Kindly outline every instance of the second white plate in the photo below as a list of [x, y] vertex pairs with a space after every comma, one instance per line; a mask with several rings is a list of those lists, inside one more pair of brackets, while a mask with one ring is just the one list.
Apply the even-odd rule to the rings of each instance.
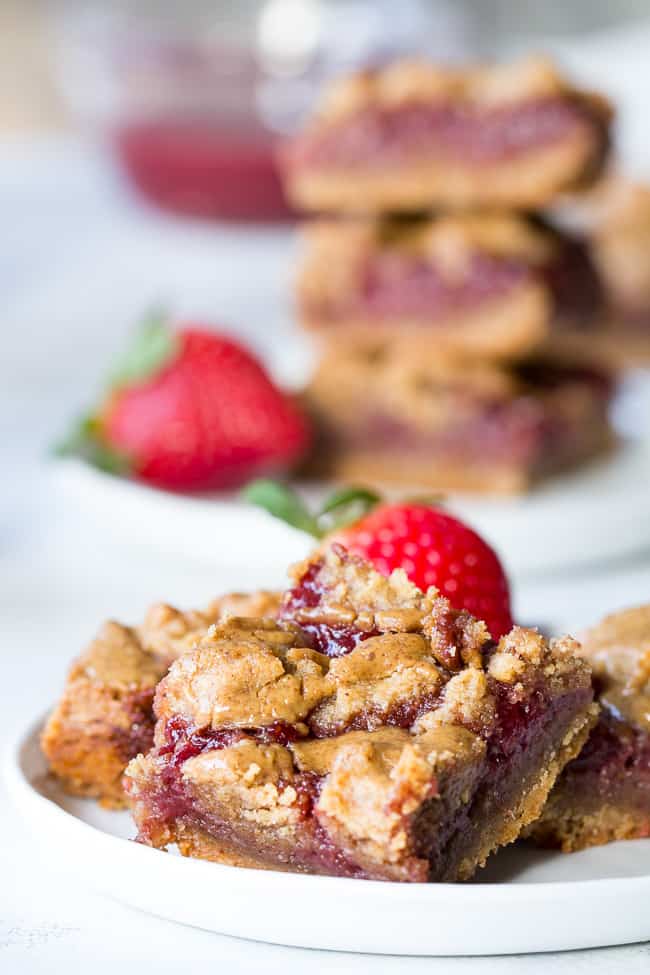
[[[575, 473], [550, 482], [530, 494], [517, 498], [475, 498], [451, 496], [445, 504], [483, 534], [497, 550], [511, 573], [545, 572], [620, 558], [650, 547], [650, 441], [632, 440], [622, 444], [614, 454]], [[259, 510], [241, 502], [235, 495], [193, 496], [168, 493], [101, 472], [80, 461], [68, 460], [56, 464], [56, 482], [75, 505], [131, 543], [137, 540], [168, 554], [194, 558], [211, 563], [224, 562], [224, 552], [230, 565], [269, 565], [283, 571], [290, 562], [304, 557], [313, 545], [313, 540]], [[307, 492], [318, 496], [324, 490], [316, 486]]]

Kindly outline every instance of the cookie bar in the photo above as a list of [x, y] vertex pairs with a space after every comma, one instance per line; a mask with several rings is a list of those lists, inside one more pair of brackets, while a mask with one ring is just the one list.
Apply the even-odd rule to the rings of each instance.
[[580, 755], [565, 768], [531, 834], [540, 845], [558, 847], [568, 852], [619, 840], [650, 836], [650, 604], [613, 614], [583, 635], [582, 652], [593, 669], [601, 715]]
[[332, 341], [355, 345], [376, 343], [378, 338], [400, 339], [424, 355], [457, 354], [475, 358], [512, 359], [527, 355], [547, 344], [551, 336], [570, 329], [589, 337], [603, 304], [600, 283], [585, 246], [529, 219], [515, 215], [476, 214], [426, 218], [385, 218], [377, 220], [317, 221], [307, 229], [305, 254], [297, 285], [299, 319], [309, 330]]
[[606, 338], [606, 350], [624, 365], [650, 365], [650, 187], [622, 182], [611, 187], [603, 213], [590, 239], [593, 260], [602, 280], [607, 304], [608, 332]]
[[174, 659], [204, 636], [210, 625], [231, 614], [250, 612], [260, 615], [272, 614], [277, 608], [277, 599], [273, 594], [261, 592], [251, 595], [233, 594], [216, 599], [205, 610], [182, 612], [164, 603], [152, 607], [139, 627], [129, 627], [114, 621], [106, 622], [92, 642], [72, 666], [61, 698], [47, 722], [42, 734], [41, 744], [52, 771], [70, 794], [98, 798], [106, 807], [119, 807], [126, 804], [121, 782], [124, 769], [130, 758], [152, 747], [154, 722], [152, 704], [155, 687]]
[[541, 362], [521, 364], [507, 368], [483, 363], [445, 361], [435, 356], [418, 355], [403, 345], [378, 345], [373, 349], [331, 348], [322, 360], [304, 397], [314, 419], [318, 438], [308, 471], [310, 475], [456, 490], [504, 493], [524, 491], [539, 479], [572, 467], [604, 450], [612, 441], [607, 415], [613, 385], [606, 375], [596, 370]]
[[402, 60], [382, 69], [366, 71], [333, 84], [308, 127], [284, 150], [283, 159], [287, 191], [295, 206], [318, 212], [412, 212], [435, 209], [480, 208], [535, 209], [544, 206], [559, 193], [589, 182], [601, 171], [609, 146], [610, 107], [602, 97], [572, 87], [547, 60], [531, 58], [505, 66], [443, 67], [419, 61]]
[[336, 544], [295, 569], [277, 620], [238, 618], [214, 627], [196, 649], [177, 660], [157, 688], [154, 707], [157, 719], [154, 748], [131, 761], [124, 776], [141, 842], [163, 849], [174, 842], [184, 855], [260, 867], [399, 881], [455, 881], [469, 878], [494, 849], [515, 839], [523, 827], [537, 816], [559, 771], [582, 745], [594, 720], [589, 670], [568, 638], [548, 644], [537, 632], [516, 628], [495, 645], [484, 623], [456, 610], [433, 588], [422, 594], [399, 569], [387, 578]]

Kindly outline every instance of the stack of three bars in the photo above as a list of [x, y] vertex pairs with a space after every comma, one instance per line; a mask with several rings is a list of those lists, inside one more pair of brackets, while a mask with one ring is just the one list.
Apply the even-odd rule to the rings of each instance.
[[287, 190], [297, 205], [322, 215], [307, 228], [307, 249], [298, 283], [299, 313], [303, 324], [322, 339], [322, 357], [306, 396], [321, 436], [314, 469], [320, 474], [483, 491], [520, 491], [539, 478], [590, 458], [610, 442], [607, 414], [613, 384], [593, 363], [592, 340], [602, 326], [602, 288], [585, 246], [546, 224], [538, 214], [565, 192], [586, 185], [600, 173], [607, 154], [610, 111], [604, 99], [571, 88], [546, 61], [530, 60], [510, 66], [457, 70], [407, 61], [345, 80], [332, 89], [314, 120], [285, 153]]

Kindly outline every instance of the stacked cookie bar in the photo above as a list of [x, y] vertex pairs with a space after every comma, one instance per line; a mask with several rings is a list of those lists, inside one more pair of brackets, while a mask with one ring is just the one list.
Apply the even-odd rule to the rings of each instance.
[[580, 239], [552, 227], [541, 215], [558, 197], [590, 183], [599, 175], [608, 153], [610, 110], [603, 98], [573, 88], [547, 61], [532, 59], [506, 66], [454, 69], [407, 61], [343, 80], [332, 88], [310, 124], [284, 153], [287, 189], [295, 204], [318, 215], [308, 226], [297, 288], [299, 318], [321, 343], [322, 358], [306, 397], [322, 437], [313, 463], [318, 474], [468, 490], [508, 491], [524, 489], [539, 478], [584, 461], [611, 443], [606, 410], [613, 386], [591, 354], [592, 338], [602, 330], [603, 284], [591, 252]]

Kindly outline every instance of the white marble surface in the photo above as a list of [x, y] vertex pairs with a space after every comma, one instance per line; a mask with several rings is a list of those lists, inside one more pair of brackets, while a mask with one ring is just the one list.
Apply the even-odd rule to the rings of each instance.
[[[69, 659], [105, 615], [136, 619], [149, 602], [162, 596], [182, 604], [196, 604], [223, 588], [280, 582], [283, 564], [261, 577], [252, 569], [234, 576], [216, 562], [213, 568], [178, 559], [165, 560], [137, 548], [124, 549], [111, 539], [110, 525], [89, 524], [54, 493], [45, 451], [72, 412], [86, 401], [97, 387], [98, 365], [116, 347], [133, 314], [160, 295], [160, 281], [178, 309], [228, 319], [278, 363], [282, 338], [290, 327], [284, 299], [289, 250], [275, 234], [229, 233], [162, 220], [135, 210], [110, 173], [80, 147], [43, 144], [0, 152], [0, 212], [4, 216], [0, 249], [0, 294], [3, 304], [0, 355], [0, 431], [2, 446], [0, 485], [0, 701], [3, 728], [45, 708], [58, 690]], [[402, 959], [328, 954], [254, 944], [187, 929], [136, 913], [87, 893], [72, 875], [55, 875], [8, 803], [0, 800], [0, 971], [9, 973], [64, 972], [86, 968], [94, 972], [195, 971], [207, 963], [221, 971], [306, 972], [533, 972], [646, 973], [650, 965], [650, 945], [548, 956], [492, 959]], [[609, 610], [650, 596], [650, 555], [628, 563], [540, 579], [514, 580], [517, 617], [574, 630]], [[266, 272], [254, 280], [235, 256], [242, 243], [252, 252], [269, 254]]]

